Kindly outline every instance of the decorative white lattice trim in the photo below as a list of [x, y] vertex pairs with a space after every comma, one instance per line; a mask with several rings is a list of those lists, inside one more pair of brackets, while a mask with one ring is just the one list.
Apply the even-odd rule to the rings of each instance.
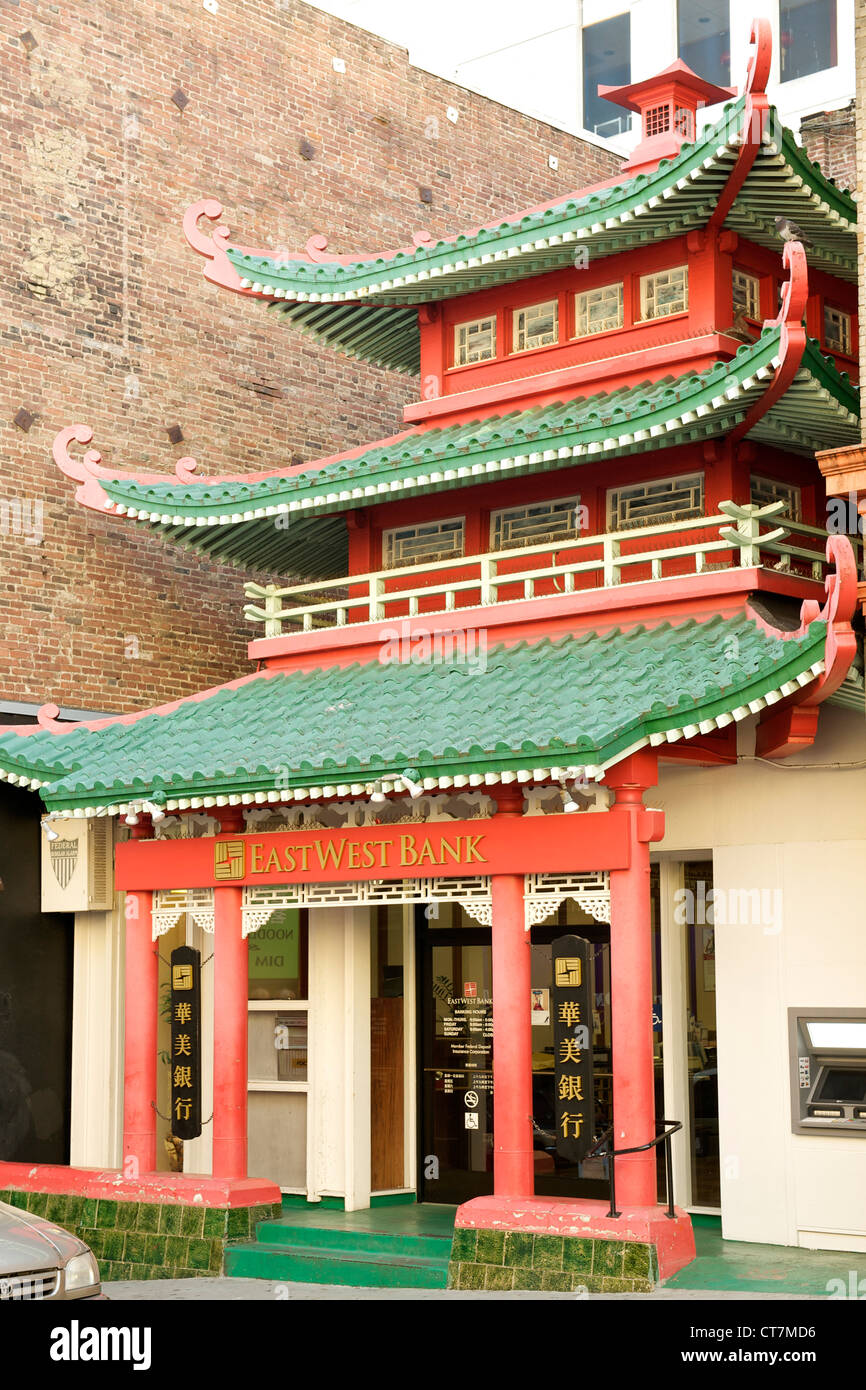
[[189, 914], [201, 929], [210, 934], [214, 934], [214, 889], [196, 888], [192, 889], [158, 890], [154, 891], [152, 917], [152, 937], [154, 941], [171, 930], [185, 914]]
[[253, 809], [244, 813], [247, 832], [266, 833], [293, 830], [309, 830], [372, 827], [382, 825], [432, 823], [492, 817], [496, 810], [495, 802], [488, 794], [468, 787], [464, 790], [423, 795], [415, 800], [410, 797], [393, 798], [384, 803], [373, 803], [365, 793], [366, 783], [338, 784], [337, 795], [345, 795], [348, 800], [299, 806], [272, 806]]
[[602, 870], [577, 873], [564, 873], [526, 874], [525, 879], [525, 898], [530, 899], [558, 894], [560, 903], [567, 897], [581, 898], [587, 894], [609, 894], [609, 872]]
[[[245, 937], [259, 929], [278, 910], [301, 907], [381, 905], [417, 902], [430, 903], [442, 901], [457, 903], [467, 914], [483, 925], [490, 925], [492, 920], [491, 884], [489, 877], [455, 877], [267, 886], [244, 886], [242, 908], [243, 933]], [[609, 875], [604, 871], [573, 874], [535, 874], [525, 876], [525, 898], [528, 926], [543, 921], [568, 897], [599, 921], [610, 921]]]
[[204, 813], [191, 814], [187, 813], [179, 816], [171, 816], [153, 825], [153, 838], [159, 840], [171, 840], [210, 837], [220, 834], [220, 824], [215, 818]]
[[243, 930], [245, 936], [259, 929], [274, 911], [294, 907], [381, 905], [415, 902], [449, 901], [458, 902], [466, 908], [468, 903], [490, 904], [490, 878], [472, 877], [424, 878], [408, 880], [373, 880], [369, 881], [244, 887], [242, 904]]
[[483, 926], [492, 926], [492, 902], [482, 903], [483, 902], [460, 900], [459, 905], [467, 915]]
[[547, 919], [552, 913], [556, 911], [564, 900], [563, 896], [550, 896], [549, 898], [525, 899], [525, 905], [526, 913], [525, 926], [527, 930]]

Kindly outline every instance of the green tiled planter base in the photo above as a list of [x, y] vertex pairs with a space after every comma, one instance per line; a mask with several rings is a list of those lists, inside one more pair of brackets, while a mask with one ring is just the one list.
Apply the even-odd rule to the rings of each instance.
[[656, 1246], [643, 1243], [495, 1230], [462, 1228], [455, 1231], [449, 1268], [448, 1287], [469, 1290], [528, 1290], [595, 1293], [650, 1292], [659, 1280]]
[[103, 1282], [124, 1279], [148, 1279], [217, 1276], [223, 1271], [226, 1244], [254, 1239], [258, 1222], [280, 1217], [281, 1207], [270, 1204], [232, 1208], [130, 1202], [2, 1189], [0, 1196], [2, 1201], [59, 1224], [87, 1243], [97, 1258]]

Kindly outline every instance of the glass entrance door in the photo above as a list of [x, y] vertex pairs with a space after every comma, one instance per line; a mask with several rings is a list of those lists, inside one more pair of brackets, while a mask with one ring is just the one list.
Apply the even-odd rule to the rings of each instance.
[[[420, 1167], [420, 1200], [456, 1204], [492, 1191], [493, 1115], [491, 955], [489, 930], [468, 927], [422, 932], [420, 958], [421, 1080]], [[461, 909], [439, 906], [442, 917], [465, 919]]]
[[[420, 1065], [419, 1108], [419, 1200], [456, 1204], [493, 1191], [493, 1149], [494, 1123], [491, 929], [478, 927], [457, 905], [439, 904], [437, 917], [426, 918], [424, 908], [418, 908]], [[556, 1152], [553, 1018], [550, 1009], [552, 978], [552, 940], [566, 932], [576, 932], [592, 942], [595, 992], [592, 1027], [595, 1070], [595, 1133], [598, 1137], [610, 1123], [612, 1064], [610, 1025], [610, 973], [609, 928], [588, 918], [570, 902], [562, 905], [553, 920], [533, 930], [531, 989], [527, 1004], [532, 1026], [535, 1189], [538, 1194], [605, 1198], [608, 1194], [606, 1159], [593, 1159], [577, 1165], [564, 1162]]]

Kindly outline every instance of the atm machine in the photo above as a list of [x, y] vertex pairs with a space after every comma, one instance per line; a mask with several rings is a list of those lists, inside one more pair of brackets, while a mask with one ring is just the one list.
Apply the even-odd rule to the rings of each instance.
[[866, 1010], [814, 1008], [788, 1010], [792, 1096], [792, 1131], [799, 1134], [866, 1136]]

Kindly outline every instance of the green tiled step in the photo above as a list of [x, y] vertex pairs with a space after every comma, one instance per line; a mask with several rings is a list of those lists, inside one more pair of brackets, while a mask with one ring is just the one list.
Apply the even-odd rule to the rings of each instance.
[[447, 1283], [449, 1247], [442, 1258], [412, 1257], [389, 1252], [356, 1249], [338, 1249], [310, 1244], [267, 1244], [260, 1240], [231, 1246], [227, 1249], [225, 1271], [228, 1276], [258, 1278], [303, 1283], [330, 1284], [358, 1287], [402, 1287], [444, 1289]]
[[447, 1268], [451, 1247], [451, 1233], [429, 1234], [382, 1230], [339, 1228], [322, 1225], [302, 1225], [288, 1218], [258, 1222], [256, 1233], [258, 1241], [268, 1246], [284, 1248], [289, 1245], [299, 1253], [356, 1252], [438, 1260]]

